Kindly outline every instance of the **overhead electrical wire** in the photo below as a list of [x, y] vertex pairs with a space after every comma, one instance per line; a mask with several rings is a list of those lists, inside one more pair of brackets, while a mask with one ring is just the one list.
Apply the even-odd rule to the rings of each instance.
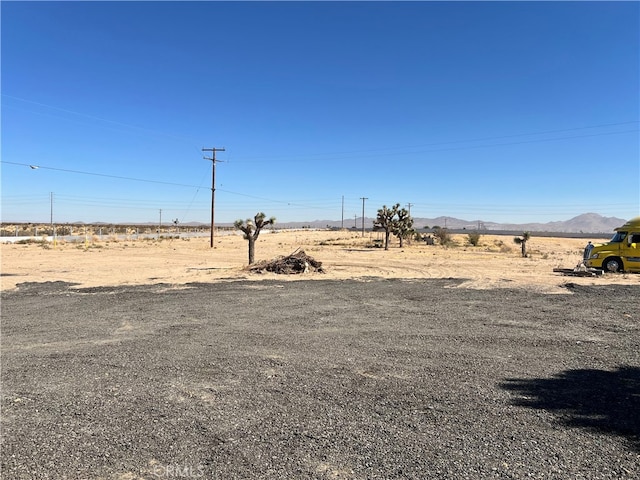
[[625, 122], [621, 122], [563, 129], [542, 131], [530, 133], [524, 133], [509, 135], [495, 136], [430, 143], [407, 146], [392, 146], [373, 149], [341, 151], [336, 152], [314, 153], [280, 156], [258, 156], [246, 157], [240, 162], [244, 163], [248, 160], [281, 159], [288, 159], [286, 158], [298, 159], [306, 157], [322, 157], [327, 158], [335, 156], [340, 159], [345, 158], [353, 158], [363, 154], [392, 151], [396, 154], [408, 154], [428, 152], [432, 152], [500, 146], [516, 145], [526, 143], [547, 142], [549, 141], [600, 136], [636, 132], [640, 131], [638, 128], [634, 129], [612, 132], [590, 133], [592, 134], [579, 135], [527, 140], [519, 142], [500, 143], [496, 144], [465, 146], [431, 150], [422, 150], [406, 152], [398, 152], [398, 150], [407, 149], [418, 149], [429, 147], [462, 143], [468, 143], [502, 139], [558, 133], [634, 124], [639, 124], [640, 121], [629, 121]]
[[[191, 188], [195, 188], [196, 192], [183, 215], [183, 219], [192, 208], [198, 191], [203, 188], [202, 183], [198, 186], [194, 185], [106, 174], [35, 165], [17, 162], [3, 161], [1, 163], [28, 167], [38, 169], [39, 168], [70, 173], [88, 175], [134, 181], [161, 184]], [[154, 202], [150, 200], [141, 201], [147, 205], [118, 205], [118, 201], [135, 203], [140, 201], [131, 201], [124, 199], [120, 200], [111, 198], [107, 199], [98, 199], [94, 198], [86, 199], [62, 194], [57, 196], [63, 201], [70, 203], [74, 202], [76, 197], [83, 204], [91, 204], [95, 206], [105, 206], [115, 208], [143, 209], [148, 210], [158, 208], [149, 204]], [[313, 205], [300, 202], [275, 199], [221, 189], [215, 190], [234, 195], [276, 204], [285, 205], [289, 207], [322, 210], [328, 207]], [[486, 211], [508, 213], [512, 212], [522, 214], [520, 207], [512, 207], [500, 205], [495, 206], [487, 205], [480, 206], [476, 205], [455, 205], [445, 204], [449, 208], [453, 208], [457, 211], [470, 213], [474, 212], [479, 213]], [[36, 201], [33, 196], [23, 195], [8, 197], [3, 197], [12, 204], [30, 204]], [[431, 208], [439, 206], [433, 203], [423, 204], [416, 202], [414, 208], [427, 207]], [[323, 200], [318, 199], [312, 203], [330, 203], [334, 202], [330, 199]], [[548, 211], [553, 211], [553, 206], [541, 206], [536, 206]], [[39, 199], [48, 199], [48, 196], [39, 195]], [[611, 207], [625, 204], [611, 204], [606, 207]], [[535, 207], [530, 205], [521, 207], [525, 209]], [[18, 201], [10, 199], [15, 197], [21, 197]], [[359, 202], [350, 202], [355, 205], [359, 207]], [[557, 206], [563, 209], [570, 205]], [[353, 209], [353, 204], [346, 207]]]
[[69, 169], [65, 169], [40, 165], [6, 161], [2, 160], [1, 163], [5, 164], [9, 164], [29, 167], [33, 169], [43, 169], [62, 172], [95, 176], [100, 177], [112, 178], [116, 179], [142, 182], [168, 185], [192, 188], [201, 188], [198, 186], [189, 184], [185, 184], [156, 180], [145, 179], [130, 177], [107, 174], [93, 172], [89, 172]]
[[[175, 186], [199, 189], [203, 188], [202, 185], [196, 185], [147, 179], [107, 174], [68, 169], [16, 162], [2, 160], [0, 163], [28, 167], [32, 169], [40, 169], [64, 172], [69, 173], [87, 175], [133, 181], [157, 184], [161, 184]], [[274, 203], [278, 203], [297, 206], [307, 208], [316, 208], [301, 204], [296, 204], [283, 200], [270, 199], [242, 193], [219, 189], [216, 190], [234, 195], [266, 201]]]
[[[394, 155], [404, 155], [425, 153], [493, 147], [545, 142], [569, 139], [594, 137], [638, 132], [638, 129], [567, 136], [480, 145], [454, 146], [448, 148], [400, 152], [399, 149], [412, 149], [443, 145], [477, 142], [492, 140], [558, 133], [599, 128], [612, 127], [640, 123], [639, 121], [623, 122], [611, 123], [565, 129], [549, 130], [531, 133], [526, 133], [433, 143], [402, 147], [387, 147], [375, 149], [327, 153], [313, 153], [291, 157], [299, 160], [305, 157], [322, 157], [326, 160], [335, 159], [356, 158], [366, 154], [368, 159], [372, 156], [386, 155], [386, 153], [371, 154], [374, 152], [381, 152], [394, 149]], [[191, 208], [199, 191], [203, 188], [202, 182], [198, 185], [140, 178], [61, 168], [7, 161], [2, 160], [0, 163], [30, 167], [34, 169], [41, 169], [123, 180], [190, 188], [197, 189], [183, 216], [187, 214]], [[85, 114], [8, 95], [2, 93], [2, 96], [58, 110], [92, 119], [149, 132], [155, 134], [160, 133], [149, 129]], [[323, 207], [309, 205], [301, 203], [267, 198], [218, 188], [219, 191], [234, 195], [295, 207], [305, 208], [322, 209]], [[259, 157], [246, 157], [238, 162], [229, 163], [251, 163], [251, 158], [290, 158], [281, 156], [274, 157], [266, 156]]]
[[[305, 157], [322, 157], [327, 158], [337, 156], [336, 159], [355, 158], [360, 154], [370, 156], [371, 153], [393, 151], [395, 155], [401, 155], [467, 149], [515, 145], [529, 143], [546, 142], [558, 140], [592, 137], [637, 132], [638, 129], [610, 132], [595, 133], [582, 135], [527, 140], [520, 142], [515, 142], [481, 145], [453, 147], [445, 149], [411, 151], [407, 152], [400, 152], [398, 150], [430, 147], [463, 143], [482, 142], [486, 141], [529, 136], [544, 135], [590, 129], [621, 126], [640, 123], [638, 120], [621, 122], [607, 123], [562, 129], [545, 130], [536, 132], [484, 137], [413, 145], [407, 146], [393, 146], [371, 149], [300, 154], [284, 156], [260, 156], [244, 157], [239, 163], [249, 163], [253, 160], [268, 159], [283, 159], [290, 158], [298, 160]], [[92, 115], [31, 100], [2, 93], [2, 97], [16, 100], [99, 121], [133, 129], [147, 133], [191, 140], [196, 138], [158, 131], [114, 120], [107, 119]]]
[[[130, 124], [123, 122], [107, 119], [92, 115], [80, 112], [43, 103], [14, 96], [2, 93], [1, 96], [7, 98], [51, 109], [85, 118], [135, 130], [156, 136], [165, 136], [179, 139], [192, 141], [197, 139], [192, 137], [157, 131], [148, 128]], [[39, 115], [43, 115], [56, 116], [49, 113], [37, 112], [29, 111], [31, 113]], [[59, 118], [63, 118], [65, 117], [57, 116]]]

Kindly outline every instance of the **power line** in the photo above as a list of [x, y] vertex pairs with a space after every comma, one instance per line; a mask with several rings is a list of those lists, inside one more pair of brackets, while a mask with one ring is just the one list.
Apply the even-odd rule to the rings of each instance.
[[[532, 209], [549, 213], [559, 214], [573, 207], [580, 208], [594, 208], [590, 203], [570, 205], [564, 204], [555, 206], [549, 205], [532, 204], [522, 206], [498, 204], [452, 204], [444, 202], [439, 203], [422, 203], [417, 198], [418, 202], [411, 204], [421, 210], [427, 208], [431, 210], [444, 208], [467, 214], [498, 213], [516, 213], [529, 216], [534, 214], [521, 211], [521, 209]], [[218, 189], [229, 194], [287, 206], [294, 209], [299, 208], [321, 210], [327, 208], [340, 208], [339, 203], [333, 199], [314, 199], [311, 203], [290, 201], [263, 197], [225, 190]], [[202, 189], [202, 182], [199, 186], [193, 185], [97, 173], [28, 164], [3, 160], [0, 163], [30, 167], [34, 167], [64, 172], [159, 184], [171, 185], [198, 189]], [[102, 202], [95, 196], [80, 203], [88, 205], [133, 209], [157, 209], [158, 204], [149, 198], [145, 201], [121, 200], [110, 197], [106, 202]], [[16, 206], [43, 203], [45, 198], [50, 201], [49, 195], [12, 195], [7, 196], [2, 195], [3, 204]], [[637, 203], [621, 203], [599, 204], [600, 211], [610, 211], [615, 214], [615, 209], [630, 206], [637, 210]], [[56, 193], [56, 204], [78, 203], [74, 196]], [[181, 206], [176, 205], [171, 208], [184, 208], [185, 202], [173, 202]], [[116, 205], [120, 201], [130, 205]], [[190, 210], [193, 203], [193, 198], [189, 206]], [[349, 205], [348, 209], [356, 207]], [[374, 203], [380, 201], [373, 199]]]
[[198, 186], [194, 185], [163, 181], [145, 179], [130, 177], [83, 171], [67, 169], [30, 164], [6, 161], [2, 160], [1, 163], [14, 165], [25, 166], [35, 169], [41, 169], [71, 173], [118, 179], [122, 180], [135, 181], [149, 183], [160, 184], [193, 188], [201, 188]]
[[[107, 123], [118, 126], [125, 127], [147, 133], [155, 135], [165, 136], [183, 140], [188, 140], [192, 141], [196, 138], [185, 136], [162, 132], [143, 127], [122, 122], [108, 119], [72, 110], [51, 105], [6, 94], [2, 94], [2, 97], [8, 98], [35, 105], [48, 108], [62, 112], [89, 119]], [[41, 112], [29, 112], [39, 115], [43, 115], [55, 116], [51, 114], [45, 114]], [[57, 116], [59, 118], [66, 118], [61, 116]]]
[[[201, 187], [199, 187], [194, 193], [194, 194], [186, 210], [183, 214], [182, 219], [183, 222], [190, 210], [199, 192]], [[201, 186], [204, 181], [205, 177], [206, 176], [203, 176], [201, 182]]]
[[[627, 133], [638, 132], [639, 130], [635, 129], [612, 132], [605, 132], [540, 139], [524, 140], [526, 141], [482, 145], [454, 147], [443, 149], [429, 150], [423, 151], [397, 152], [398, 150], [407, 149], [415, 149], [445, 145], [449, 145], [461, 143], [469, 143], [493, 140], [550, 134], [607, 127], [627, 125], [640, 123], [640, 121], [629, 121], [627, 122], [622, 122], [564, 129], [542, 131], [538, 132], [486, 137], [430, 143], [406, 146], [392, 146], [374, 149], [356, 150], [319, 153], [312, 153], [283, 156], [273, 156], [245, 157], [245, 160], [240, 160], [240, 163], [248, 163], [247, 160], [258, 159], [286, 159], [299, 160], [305, 157], [329, 157], [336, 156], [337, 159], [358, 157], [357, 156], [378, 152], [386, 152], [392, 150], [397, 154], [408, 154], [428, 152], [432, 152], [500, 146], [516, 145], [526, 143], [534, 143], [568, 139], [583, 138]], [[381, 153], [378, 155], [387, 155]]]
[[[392, 146], [374, 149], [367, 149], [335, 152], [302, 154], [306, 156], [322, 156], [364, 154], [392, 150], [420, 148], [461, 143], [466, 143], [529, 136], [542, 135], [600, 128], [621, 126], [640, 123], [638, 120], [600, 124], [560, 129], [544, 130], [535, 132], [493, 136], [468, 139], [403, 146]], [[56, 110], [86, 118], [150, 133], [191, 140], [195, 138], [185, 136], [156, 131], [148, 128], [108, 119], [36, 101], [2, 93], [2, 97]], [[638, 129], [629, 131], [598, 133], [577, 136], [561, 137], [550, 139], [529, 140], [525, 143], [539, 142], [566, 139], [634, 132]], [[292, 158], [299, 159], [301, 155], [292, 156], [270, 156], [248, 157], [244, 160], [275, 158]], [[459, 147], [460, 148], [479, 148], [483, 146]], [[512, 145], [510, 143], [487, 146]], [[411, 153], [421, 153], [419, 152], [407, 152]]]
[[[123, 176], [76, 170], [53, 167], [1, 160], [0, 163], [14, 165], [29, 167], [33, 169], [39, 169], [86, 175], [124, 180], [167, 185], [198, 189], [202, 188], [202, 185], [196, 185], [154, 180]], [[273, 199], [220, 189], [220, 191], [230, 194], [269, 202], [286, 204], [292, 206], [296, 206], [306, 208], [322, 208], [320, 207], [310, 207], [307, 205], [291, 202], [284, 200]]]

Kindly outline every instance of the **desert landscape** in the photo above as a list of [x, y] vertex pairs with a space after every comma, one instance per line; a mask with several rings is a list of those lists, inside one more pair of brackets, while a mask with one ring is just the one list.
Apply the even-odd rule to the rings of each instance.
[[2, 259], [2, 290], [11, 290], [23, 282], [65, 281], [81, 287], [154, 284], [183, 285], [192, 282], [212, 282], [224, 280], [260, 280], [271, 278], [282, 280], [316, 279], [321, 280], [383, 278], [425, 279], [432, 278], [463, 278], [461, 287], [480, 289], [514, 287], [549, 293], [567, 293], [563, 286], [567, 282], [589, 285], [621, 284], [640, 285], [640, 274], [612, 274], [590, 278], [569, 277], [553, 272], [554, 268], [573, 268], [580, 262], [587, 239], [533, 236], [527, 245], [528, 257], [522, 258], [519, 245], [514, 244], [512, 236], [482, 235], [477, 247], [470, 245], [465, 234], [453, 235], [452, 246], [429, 245], [414, 240], [400, 248], [393, 237], [388, 251], [378, 247], [383, 237], [383, 233], [327, 230], [282, 230], [274, 229], [261, 232], [256, 245], [256, 261], [269, 260], [301, 250], [323, 265], [324, 273], [310, 273], [299, 275], [258, 274], [247, 271], [247, 242], [238, 232], [222, 232], [215, 236], [214, 248], [210, 248], [209, 237], [179, 238], [170, 234], [156, 238], [145, 238], [90, 235], [74, 242], [47, 242], [34, 238], [31, 243], [0, 244]]
[[558, 478], [636, 479], [640, 463], [639, 274], [607, 274], [594, 277], [571, 277], [552, 272], [555, 267], [574, 267], [580, 260], [586, 239], [530, 237], [526, 259], [510, 236], [484, 235], [474, 247], [460, 234], [449, 247], [414, 242], [401, 248], [394, 242], [387, 251], [379, 247], [379, 233], [266, 230], [259, 236], [255, 251], [258, 262], [303, 251], [325, 271], [286, 275], [247, 270], [248, 243], [238, 234], [217, 235], [212, 249], [208, 237], [113, 238], [2, 244], [2, 447], [0, 462], [2, 477], [20, 479], [43, 478], [142, 480], [162, 478], [253, 479], [363, 479]]

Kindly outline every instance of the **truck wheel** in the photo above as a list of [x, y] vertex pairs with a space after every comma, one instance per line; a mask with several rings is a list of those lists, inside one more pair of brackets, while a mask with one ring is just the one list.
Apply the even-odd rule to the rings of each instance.
[[606, 272], [610, 272], [615, 273], [623, 270], [622, 266], [623, 267], [621, 260], [617, 258], [613, 257], [611, 258], [607, 258], [603, 263], [603, 270]]

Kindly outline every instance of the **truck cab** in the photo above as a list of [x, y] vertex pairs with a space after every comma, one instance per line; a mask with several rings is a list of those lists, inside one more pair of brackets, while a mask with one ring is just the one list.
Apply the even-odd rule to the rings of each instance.
[[601, 269], [606, 272], [620, 272], [624, 271], [633, 272], [640, 272], [640, 217], [635, 217], [627, 222], [622, 226], [615, 229], [615, 234], [609, 242], [604, 244], [596, 245], [592, 248], [587, 259], [585, 261], [586, 266], [588, 267]]

